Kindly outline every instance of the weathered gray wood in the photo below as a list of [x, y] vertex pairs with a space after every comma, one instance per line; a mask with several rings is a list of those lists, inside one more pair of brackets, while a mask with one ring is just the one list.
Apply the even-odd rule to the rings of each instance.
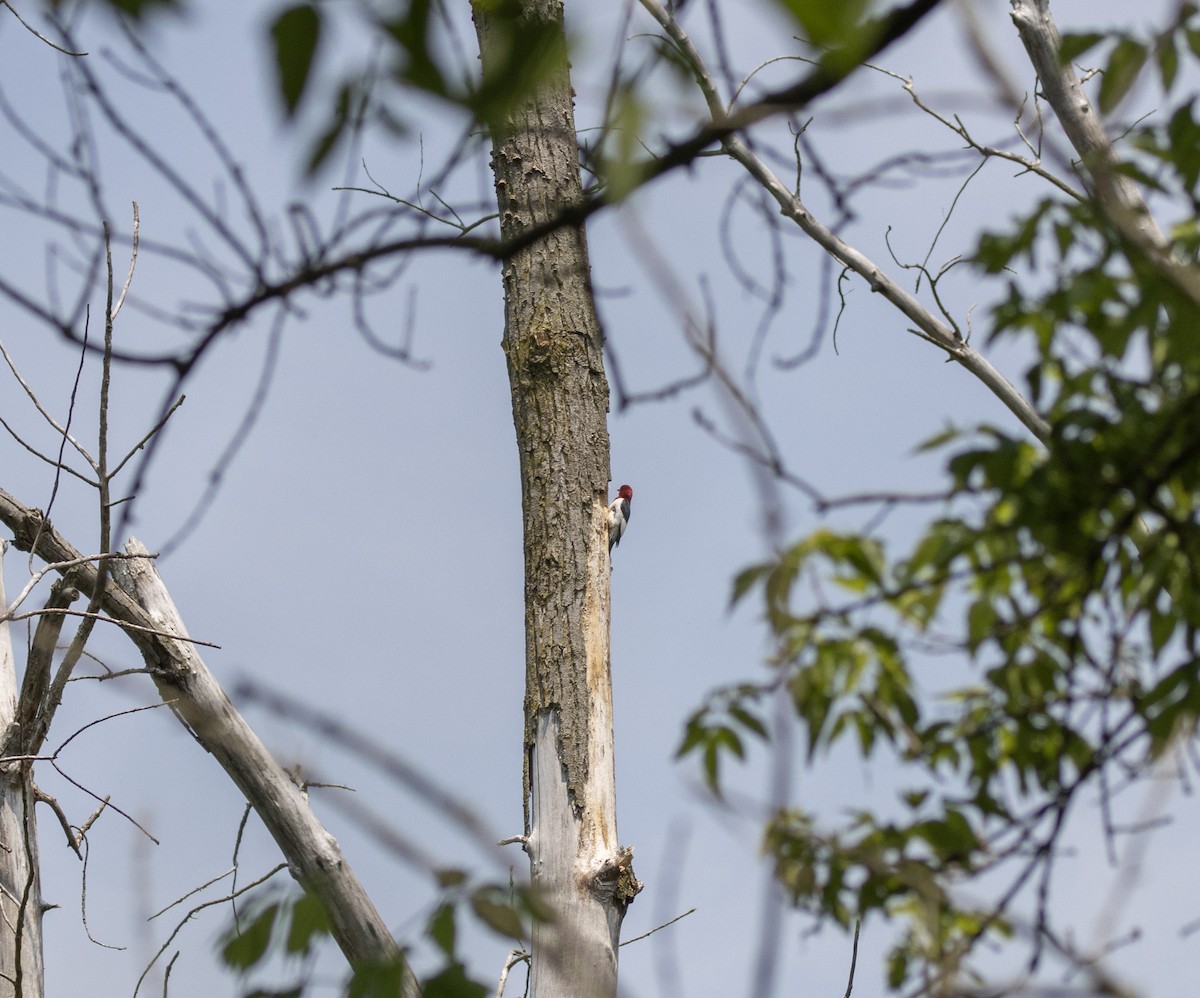
[[[626, 906], [640, 887], [630, 868], [631, 851], [617, 845], [609, 634], [609, 563], [607, 551], [607, 495], [609, 479], [608, 386], [603, 363], [603, 339], [593, 301], [585, 234], [582, 229], [565, 225], [514, 255], [504, 266], [505, 316], [503, 347], [507, 359], [520, 464], [524, 521], [526, 653], [525, 745], [526, 751], [526, 833], [533, 881], [554, 909], [554, 922], [534, 924], [531, 994], [536, 998], [604, 998], [615, 995], [618, 935]], [[539, 82], [535, 96], [513, 109], [493, 134], [493, 163], [502, 237], [511, 239], [582, 201], [572, 92], [565, 55]], [[521, 0], [516, 39], [548, 32], [563, 38], [562, 4], [556, 0]], [[482, 2], [473, 8], [485, 75], [494, 67], [513, 24], [493, 20]]]
[[[135, 637], [161, 697], [227, 773], [254, 808], [287, 859], [291, 874], [307, 889], [321, 898], [330, 917], [333, 935], [351, 963], [378, 963], [400, 960], [400, 952], [383, 919], [341, 853], [335, 838], [321, 825], [301, 791], [254, 732], [214, 678], [190, 641], [181, 617], [144, 544], [132, 537], [125, 545], [124, 554], [141, 557], [113, 561], [111, 571], [115, 582], [144, 610], [150, 626], [171, 636]], [[408, 993], [417, 994], [415, 981], [410, 979]]]
[[[103, 588], [101, 610], [121, 625], [139, 650], [163, 700], [224, 769], [252, 805], [288, 861], [290, 872], [304, 887], [320, 897], [329, 913], [333, 936], [349, 962], [355, 965], [389, 963], [401, 954], [384, 921], [344, 858], [333, 836], [322, 826], [304, 797], [230, 701], [189, 640], [180, 615], [151, 560], [137, 556], [130, 561], [114, 560], [112, 575]], [[0, 520], [13, 532], [15, 547], [28, 552], [36, 543], [36, 555], [47, 563], [78, 561], [81, 554], [44, 520], [41, 511], [25, 506], [0, 488]], [[90, 596], [97, 587], [97, 569], [86, 563], [72, 569], [72, 578], [79, 590]], [[142, 556], [148, 553], [141, 543], [131, 539], [125, 553]], [[405, 978], [406, 997], [419, 994], [411, 973]]]
[[[42, 938], [42, 903], [31, 762], [18, 761], [0, 765], [0, 998], [40, 998], [44, 993]], [[0, 744], [6, 743], [10, 726], [17, 722], [18, 686], [9, 623], [0, 620]], [[0, 611], [7, 608], [3, 579], [3, 555], [8, 543], [0, 539]]]

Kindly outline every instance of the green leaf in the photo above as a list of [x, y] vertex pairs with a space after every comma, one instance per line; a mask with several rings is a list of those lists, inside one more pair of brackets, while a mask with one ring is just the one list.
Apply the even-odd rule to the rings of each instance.
[[355, 102], [357, 92], [352, 82], [344, 82], [339, 89], [337, 99], [328, 119], [325, 129], [312, 146], [306, 166], [306, 175], [311, 176], [318, 171], [335, 148], [350, 123], [352, 106]]
[[267, 952], [278, 916], [283, 902], [271, 904], [255, 916], [248, 925], [232, 929], [222, 949], [222, 957], [227, 966], [239, 971], [246, 971], [258, 964]]
[[1185, 30], [1184, 35], [1188, 46], [1193, 55], [1200, 58], [1200, 29], [1189, 28]]
[[1193, 190], [1200, 179], [1200, 127], [1193, 116], [1191, 103], [1184, 103], [1170, 118], [1167, 125], [1165, 139], [1169, 146], [1163, 153], [1167, 161], [1177, 172], [1188, 190]]
[[729, 714], [746, 728], [764, 740], [768, 740], [768, 733], [765, 725], [759, 718], [744, 707], [733, 705], [729, 707]]
[[403, 51], [406, 57], [402, 65], [397, 68], [396, 75], [399, 80], [436, 96], [448, 97], [447, 83], [435, 59], [430, 41], [431, 23], [431, 0], [409, 0], [404, 16], [385, 22], [386, 29]]
[[860, 21], [868, 5], [868, 0], [840, 0], [834, 3], [827, 0], [780, 0], [780, 5], [797, 20], [809, 40], [815, 45], [822, 48], [833, 48], [842, 46], [854, 40], [857, 29], [861, 28]]
[[457, 868], [442, 868], [435, 871], [435, 875], [438, 885], [443, 888], [450, 888], [462, 885], [468, 878], [466, 872]]
[[956, 427], [951, 426], [920, 442], [915, 449], [914, 453], [924, 453], [939, 448], [952, 441], [957, 439], [962, 435], [962, 431]]
[[428, 933], [433, 942], [440, 948], [447, 957], [452, 957], [455, 949], [456, 935], [455, 916], [454, 905], [445, 903], [438, 907], [428, 924]]
[[1063, 35], [1059, 51], [1060, 61], [1064, 64], [1070, 63], [1105, 39], [1105, 34], [1093, 32], [1086, 33], [1069, 33]]
[[904, 948], [898, 946], [889, 953], [887, 960], [887, 980], [889, 988], [893, 990], [898, 990], [907, 978], [910, 953]]
[[707, 708], [702, 707], [693, 714], [686, 722], [684, 736], [679, 747], [676, 752], [675, 758], [681, 758], [707, 741], [709, 737], [709, 730], [705, 722], [709, 713]]
[[331, 929], [326, 909], [318, 897], [310, 893], [305, 893], [292, 908], [290, 925], [286, 942], [286, 951], [290, 954], [301, 954], [306, 955], [312, 951], [314, 939], [329, 936]]
[[309, 80], [320, 38], [321, 22], [317, 8], [308, 4], [301, 4], [285, 10], [272, 23], [270, 30], [280, 93], [288, 118], [294, 116]]
[[706, 783], [713, 794], [719, 798], [722, 796], [720, 785], [720, 756], [718, 742], [714, 739], [703, 744], [702, 763]]
[[475, 893], [470, 899], [473, 911], [482, 922], [499, 934], [518, 941], [524, 937], [525, 933], [520, 918], [511, 906], [496, 902], [483, 891]]
[[606, 198], [613, 202], [622, 201], [641, 184], [645, 177], [645, 148], [642, 133], [649, 115], [648, 109], [633, 86], [621, 86], [611, 98], [611, 119], [612, 138], [606, 145], [607, 155], [603, 157], [601, 174]]
[[1157, 657], [1176, 630], [1177, 622], [1173, 615], [1161, 613], [1156, 609], [1152, 607], [1149, 616], [1149, 628], [1153, 652]]
[[1146, 46], [1130, 38], [1123, 38], [1115, 47], [1110, 57], [1101, 82], [1099, 92], [1099, 103], [1101, 111], [1106, 114], [1111, 113], [1133, 86], [1148, 56], [1148, 52]]
[[1173, 36], [1168, 36], [1161, 38], [1155, 52], [1162, 86], [1164, 91], [1168, 91], [1172, 88], [1177, 75], [1179, 63], [1179, 56]]
[[116, 10], [138, 21], [147, 15], [162, 11], [169, 11], [182, 13], [186, 11], [185, 5], [179, 0], [107, 0], [108, 4]]
[[741, 601], [744, 597], [757, 583], [771, 572], [773, 566], [764, 564], [752, 566], [742, 571], [736, 576], [730, 601], [731, 608]]
[[422, 981], [421, 992], [423, 998], [481, 998], [490, 993], [491, 989], [468, 978], [461, 963], [454, 963], [436, 975]]
[[403, 993], [404, 969], [404, 957], [399, 960], [381, 964], [356, 964], [346, 992], [346, 998], [395, 998]]
[[996, 629], [997, 617], [994, 607], [989, 599], [985, 597], [981, 597], [972, 604], [968, 613], [968, 648], [974, 654], [984, 642], [993, 637]]
[[1194, 661], [1188, 661], [1172, 670], [1149, 691], [1138, 705], [1139, 712], [1145, 719], [1145, 728], [1151, 739], [1150, 756], [1157, 759], [1180, 735], [1195, 729], [1200, 713], [1200, 666]]
[[489, 58], [485, 60], [483, 78], [475, 90], [461, 102], [481, 121], [495, 131], [504, 131], [507, 118], [517, 106], [528, 99], [548, 75], [564, 65], [569, 55], [561, 29], [554, 20], [524, 16], [524, 5], [513, 0], [475, 0], [475, 11], [484, 13], [489, 21]]

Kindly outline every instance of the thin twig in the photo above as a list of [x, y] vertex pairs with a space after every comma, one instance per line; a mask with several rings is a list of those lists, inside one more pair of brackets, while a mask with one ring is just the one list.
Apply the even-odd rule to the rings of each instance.
[[847, 986], [844, 998], [851, 998], [853, 987], [857, 960], [859, 939], [861, 926], [861, 919], [856, 919], [852, 947], [852, 955]]
[[151, 921], [215, 883], [236, 873], [237, 866], [235, 866], [224, 872], [197, 886], [183, 895], [147, 917], [147, 921]]
[[52, 573], [64, 574], [71, 569], [79, 566], [112, 558], [127, 558], [131, 556], [121, 553], [104, 553], [95, 555], [86, 556], [48, 564], [33, 573], [13, 602], [0, 614], [0, 623], [10, 620], [18, 620], [47, 613], [44, 609], [30, 614], [18, 615], [15, 612], [45, 576]]
[[657, 932], [670, 926], [698, 910], [695, 906], [679, 915], [663, 923], [640, 935], [620, 943], [621, 948], [649, 937]]
[[509, 954], [499, 977], [498, 984], [495, 993], [495, 998], [502, 998], [503, 994], [510, 971], [517, 963], [530, 961], [530, 954], [524, 950], [512, 949]]
[[[60, 438], [67, 440], [94, 471], [95, 461], [83, 446], [75, 438], [70, 435], [68, 427], [62, 426], [44, 407], [30, 385], [24, 380], [4, 345], [0, 340], [0, 353], [13, 375], [37, 410]], [[51, 464], [61, 464], [61, 453], [58, 461]]]
[[55, 798], [35, 785], [33, 791], [37, 802], [47, 804], [58, 819], [66, 837], [68, 844], [80, 859], [84, 858], [80, 846], [80, 842], [75, 834], [69, 821], [61, 806]]
[[[137, 452], [143, 449], [150, 440], [159, 432], [174, 413], [186, 400], [186, 396], [180, 394], [160, 417], [152, 428], [133, 446], [112, 471], [110, 477], [116, 477]], [[110, 503], [111, 506], [117, 503]]]
[[[988, 360], [967, 345], [942, 321], [862, 253], [849, 245], [812, 215], [807, 207], [739, 136], [739, 131], [757, 118], [743, 120], [737, 115], [728, 118], [720, 112], [720, 97], [705, 63], [689, 37], [657, 0], [641, 0], [642, 5], [661, 26], [691, 70], [713, 117], [708, 145], [720, 140], [727, 155], [741, 164], [767, 191], [787, 216], [823, 249], [863, 278], [874, 292], [880, 293], [921, 329], [924, 336], [982, 381], [1032, 433], [1044, 441], [1049, 435], [1049, 426], [1032, 405]], [[656, 176], [662, 174], [688, 144], [677, 146], [658, 163]]]
[[222, 904], [255, 888], [287, 868], [287, 863], [280, 863], [269, 871], [238, 890], [227, 895], [204, 902], [189, 910], [178, 923], [164, 942], [152, 957], [137, 981], [132, 998], [136, 997], [142, 985], [156, 962], [169, 947], [188, 922], [196, 915], [207, 908]]
[[91, 933], [87, 915], [87, 879], [88, 861], [90, 854], [90, 845], [85, 835], [81, 833], [79, 837], [83, 847], [83, 865], [81, 877], [81, 919], [86, 935], [90, 942], [105, 949], [117, 951], [124, 951], [128, 947], [105, 943], [95, 938]]
[[[135, 270], [139, 246], [140, 232], [139, 206], [137, 202], [133, 200], [132, 205], [133, 222], [132, 231], [132, 243], [130, 261], [128, 272], [117, 301], [111, 308], [109, 312], [109, 322], [114, 321], [119, 313], [131, 285]], [[111, 343], [107, 343], [107, 354], [111, 359]]]
[[89, 54], [85, 51], [79, 51], [63, 47], [41, 33], [28, 23], [8, 0], [0, 0], [0, 5], [10, 10], [24, 28], [44, 43], [62, 54], [74, 57], [83, 57]]
[[85, 611], [64, 609], [42, 609], [14, 615], [10, 619], [14, 621], [20, 621], [47, 614], [55, 613], [76, 617], [90, 616], [101, 622], [109, 623], [127, 632], [135, 632], [190, 644], [219, 650], [222, 646], [213, 642], [198, 639], [160, 628], [137, 624], [101, 613], [89, 614]]

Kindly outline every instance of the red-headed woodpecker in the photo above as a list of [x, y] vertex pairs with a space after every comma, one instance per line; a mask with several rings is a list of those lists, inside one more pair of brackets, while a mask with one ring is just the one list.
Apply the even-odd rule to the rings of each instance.
[[618, 545], [627, 527], [631, 511], [632, 489], [628, 484], [620, 486], [616, 497], [608, 507], [609, 552]]

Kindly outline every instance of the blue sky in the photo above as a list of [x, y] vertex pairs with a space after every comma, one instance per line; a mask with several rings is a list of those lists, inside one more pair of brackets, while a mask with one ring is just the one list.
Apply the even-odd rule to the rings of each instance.
[[[193, 635], [221, 645], [204, 658], [228, 689], [243, 680], [282, 690], [374, 737], [454, 791], [499, 837], [520, 832], [523, 653], [520, 493], [501, 337], [502, 306], [497, 269], [454, 253], [418, 259], [391, 290], [369, 302], [376, 329], [398, 339], [410, 317], [417, 367], [381, 357], [356, 334], [346, 301], [312, 299], [288, 322], [264, 407], [199, 525], [159, 566]], [[752, 607], [726, 612], [733, 574], [767, 552], [753, 471], [696, 425], [695, 410], [722, 424], [727, 411], [711, 386], [611, 414], [613, 485], [632, 483], [635, 509], [613, 575], [613, 661], [620, 841], [636, 846], [635, 870], [648, 886], [628, 912], [625, 939], [695, 906], [678, 926], [621, 952], [623, 995], [749, 994], [764, 882], [757, 841], [770, 769], [762, 751], [730, 776], [730, 806], [717, 806], [701, 788], [695, 763], [673, 761], [685, 717], [718, 685], [762, 676], [767, 639]], [[88, 926], [111, 950], [88, 943], [79, 914], [81, 871], [43, 812], [44, 894], [63, 908], [46, 917], [49, 994], [126, 995], [171, 928], [145, 917], [230, 866], [242, 807], [233, 786], [163, 710], [116, 718], [76, 740], [60, 760], [72, 779], [121, 805], [161, 841], [157, 847], [112, 813], [93, 827], [87, 879]], [[979, 384], [910, 334], [888, 306], [855, 281], [834, 349], [827, 333], [813, 362], [786, 373], [768, 363], [809, 343], [820, 296], [820, 254], [797, 233], [782, 234], [788, 297], [766, 338], [759, 381], [763, 408], [790, 466], [825, 493], [937, 488], [939, 460], [912, 450], [948, 423], [1016, 422]], [[696, 369], [673, 303], [647, 278], [650, 253], [661, 255], [695, 304], [707, 281], [727, 363], [741, 371], [763, 306], [734, 281], [721, 241], [724, 200], [743, 176], [733, 162], [704, 160], [591, 224], [591, 257], [605, 330], [631, 391], [650, 391]], [[261, 42], [272, 6], [219, 1], [153, 28], [152, 49], [210, 117], [282, 232], [291, 201], [330, 218], [341, 169], [306, 183], [295, 166], [303, 144], [279, 122]], [[187, 520], [253, 397], [269, 346], [261, 321], [229, 335], [195, 373], [138, 496], [132, 529], [152, 550], [165, 546]], [[515, 850], [484, 857], [453, 828], [364, 764], [309, 731], [248, 706], [247, 715], [286, 765], [298, 760], [441, 858], [504, 879], [523, 859]], [[895, 81], [865, 73], [814, 110], [809, 135], [838, 176], [853, 175], [901, 151], [956, 148], [952, 136], [911, 109]], [[125, 82], [106, 59], [124, 43], [99, 20], [87, 20], [80, 36], [128, 115], [194, 186], [246, 224], [211, 152], [171, 101]], [[941, 109], [961, 109], [988, 139], [1009, 135], [1006, 119], [987, 110], [988, 84], [973, 70], [955, 19], [943, 12], [886, 57]], [[138, 200], [144, 241], [213, 244], [195, 215], [119, 141], [97, 128], [106, 203], [114, 227], [128, 232], [130, 200]], [[1179, 861], [1170, 877], [1146, 871], [1114, 937], [1150, 913], [1163, 927], [1116, 965], [1159, 994], [1181, 993], [1169, 968], [1181, 965], [1179, 925], [1195, 916], [1193, 864]], [[846, 237], [884, 264], [886, 229], [898, 256], [922, 258], [962, 178], [864, 192]], [[427, 880], [371, 840], [326, 791], [313, 800], [396, 932], [414, 935], [433, 897]], [[58, 56], [0, 15], [0, 83], [10, 103], [56, 141], [66, 135]], [[781, 936], [778, 994], [844, 992], [850, 940], [789, 916]], [[369, 138], [362, 151], [374, 179], [407, 193], [456, 136], [440, 109], [414, 100], [406, 139]], [[890, 799], [895, 770], [838, 755], [810, 770], [795, 766], [792, 799], [829, 816]], [[47, 405], [64, 414], [78, 354], [3, 301], [0, 337]], [[934, 259], [967, 251], [981, 226], [997, 227], [1045, 189], [991, 165], [960, 201]], [[606, 8], [569, 4], [581, 127], [596, 123], [606, 64], [620, 33]], [[0, 208], [0, 272], [38, 295], [48, 294], [46, 242], [72, 243], [26, 213]], [[210, 912], [180, 935], [171, 994], [236, 994], [238, 983], [214, 966], [211, 943], [226, 917]], [[168, 383], [164, 372], [121, 366], [114, 377], [114, 441], [135, 442], [153, 419]], [[51, 744], [93, 719], [155, 700], [147, 682], [73, 683]], [[736, 75], [790, 49], [788, 28], [759, 3], [725, 22]], [[212, 294], [195, 273], [144, 249], [132, 291], [161, 309]], [[1068, 861], [1062, 904], [1099, 912], [1120, 872], [1090, 847]], [[31, 505], [45, 506], [52, 475], [7, 438], [0, 438], [0, 485]], [[55, 504], [54, 523], [83, 550], [95, 548], [94, 496], [69, 481]], [[1022, 86], [1032, 85], [1003, 3], [979, 3], [988, 37]], [[47, 189], [46, 169], [4, 127], [2, 177], [37, 196]], [[740, 265], [754, 270], [769, 263], [762, 217], [738, 208], [731, 229]], [[117, 343], [146, 348], [179, 342], [171, 331], [129, 306], [117, 325]], [[860, 947], [858, 993], [878, 994], [886, 931], [868, 924]], [[946, 286], [950, 308], [981, 323], [992, 295], [964, 271]], [[242, 883], [275, 865], [276, 851], [252, 818], [240, 858]], [[47, 447], [49, 438], [10, 380], [0, 380], [3, 412]], [[670, 80], [654, 82], [666, 128], [685, 120], [695, 98]], [[475, 156], [446, 192], [469, 201], [490, 193], [485, 157]], [[38, 779], [79, 824], [93, 803], [47, 768]], [[472, 970], [485, 980], [498, 974], [506, 946], [482, 933], [472, 938]], [[1057, 3], [1062, 25], [1093, 26], [1122, 5]], [[802, 495], [784, 492], [787, 537], [819, 523]], [[97, 366], [87, 364], [76, 424], [93, 437]], [[94, 650], [115, 668], [136, 665], [132, 645], [101, 632]], [[1021, 378], [1020, 349], [1003, 346], [991, 355], [1014, 382]], [[10, 596], [23, 584], [25, 557], [10, 551], [4, 574]], [[791, 141], [780, 121], [755, 134], [785, 154]], [[896, 515], [886, 529], [901, 543], [920, 517]], [[832, 217], [819, 183], [806, 176], [814, 211]], [[794, 62], [764, 69], [765, 85], [793, 78]], [[1158, 857], [1186, 848], [1167, 831], [1153, 841]], [[348, 32], [333, 50], [341, 59], [356, 41]], [[630, 35], [652, 27], [635, 8]], [[1129, 810], [1144, 815], [1159, 804], [1137, 800]]]

